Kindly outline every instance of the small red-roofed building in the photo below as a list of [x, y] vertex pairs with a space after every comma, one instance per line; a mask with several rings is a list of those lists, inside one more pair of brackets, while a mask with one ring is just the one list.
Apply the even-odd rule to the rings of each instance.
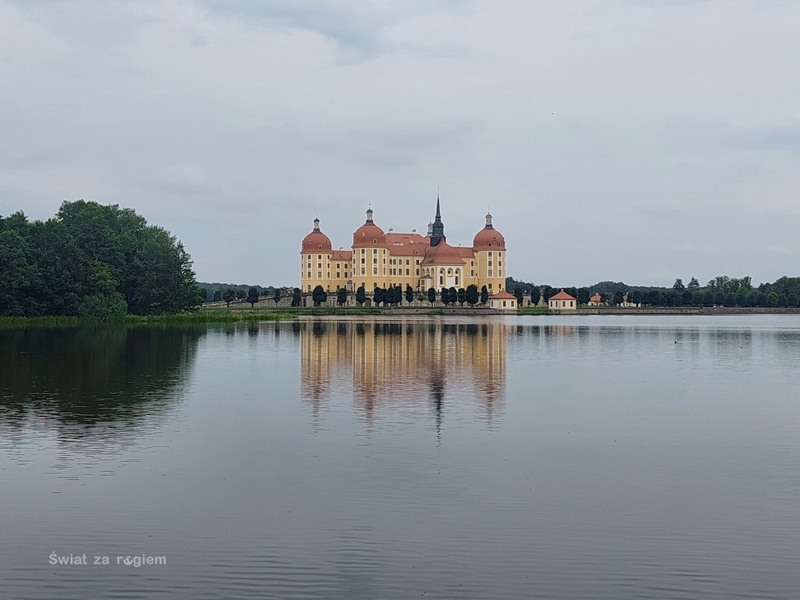
[[596, 307], [601, 306], [602, 302], [602, 296], [598, 293], [596, 293], [590, 297], [588, 304], [590, 306]]
[[565, 311], [566, 310], [577, 310], [577, 299], [562, 290], [561, 291], [548, 299], [548, 308], [551, 310]]
[[512, 294], [506, 291], [502, 291], [489, 296], [489, 308], [499, 310], [517, 310], [517, 298]]

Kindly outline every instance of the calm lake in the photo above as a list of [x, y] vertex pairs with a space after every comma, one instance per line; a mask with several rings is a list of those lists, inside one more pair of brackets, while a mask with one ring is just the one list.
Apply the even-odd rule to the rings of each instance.
[[800, 599], [800, 318], [792, 316], [648, 317], [314, 318], [295, 322], [189, 327], [112, 327], [0, 330], [0, 599], [278, 598], [282, 599], [517, 598], [692, 598]]

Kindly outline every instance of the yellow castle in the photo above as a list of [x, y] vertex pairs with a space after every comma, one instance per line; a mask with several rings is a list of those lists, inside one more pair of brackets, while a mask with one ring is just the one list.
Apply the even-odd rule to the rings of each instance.
[[506, 273], [506, 245], [503, 235], [492, 226], [492, 214], [486, 214], [485, 226], [474, 237], [472, 247], [452, 246], [447, 242], [441, 217], [440, 204], [438, 196], [435, 219], [428, 227], [427, 235], [423, 236], [413, 230], [409, 233], [385, 232], [374, 222], [372, 208], [366, 210], [366, 221], [354, 232], [351, 250], [333, 250], [330, 238], [320, 230], [320, 221], [315, 217], [313, 229], [301, 242], [301, 291], [310, 292], [319, 285], [327, 292], [334, 292], [342, 287], [352, 292], [362, 286], [369, 294], [377, 287], [401, 286], [404, 290], [409, 285], [416, 291], [425, 292], [430, 288], [440, 289], [444, 287], [466, 288], [473, 283], [479, 290], [485, 285], [490, 294], [504, 290]]

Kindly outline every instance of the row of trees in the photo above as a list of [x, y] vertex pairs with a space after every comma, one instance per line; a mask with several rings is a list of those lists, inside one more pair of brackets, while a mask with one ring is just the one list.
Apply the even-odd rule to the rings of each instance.
[[[800, 307], [800, 277], [783, 277], [772, 283], [763, 283], [756, 287], [752, 285], [751, 277], [734, 278], [726, 276], [717, 276], [702, 287], [696, 279], [692, 276], [688, 284], [684, 284], [682, 279], [676, 279], [671, 288], [629, 288], [622, 283], [604, 282], [595, 286], [578, 288], [572, 287], [562, 289], [576, 298], [579, 304], [587, 304], [594, 293], [601, 294], [601, 302], [608, 305], [621, 305], [627, 299], [628, 303], [650, 307], [708, 307], [715, 306], [736, 307]], [[514, 293], [521, 305], [527, 296], [533, 304], [537, 304], [543, 298], [545, 302], [560, 290], [547, 285], [539, 286], [510, 280], [514, 283]], [[599, 292], [597, 288], [602, 288], [606, 291]]]
[[201, 302], [190, 257], [181, 243], [167, 230], [150, 224], [133, 210], [81, 200], [63, 203], [55, 217], [44, 221], [31, 221], [20, 211], [0, 220], [0, 316], [77, 315], [103, 318], [123, 315], [127, 313], [142, 315], [174, 313], [197, 307]]
[[[389, 306], [398, 305], [404, 300], [409, 304], [415, 301], [427, 301], [432, 305], [439, 300], [447, 306], [458, 304], [462, 306], [466, 303], [471, 306], [488, 303], [489, 293], [485, 285], [479, 292], [476, 285], [471, 285], [466, 288], [443, 287], [439, 292], [431, 287], [426, 294], [416, 294], [411, 286], [407, 285], [404, 291], [401, 286], [393, 286], [388, 288], [374, 287], [371, 302], [376, 306]], [[312, 301], [318, 306], [327, 302], [328, 294], [320, 284], [312, 292]], [[360, 286], [355, 293], [355, 299], [360, 307], [367, 301], [367, 294], [364, 286]], [[339, 288], [336, 293], [336, 298], [339, 305], [345, 305], [350, 294], [345, 288]]]

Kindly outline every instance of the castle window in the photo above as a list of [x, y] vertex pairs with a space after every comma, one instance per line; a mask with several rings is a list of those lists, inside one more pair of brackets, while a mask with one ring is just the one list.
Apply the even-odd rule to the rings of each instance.
[[416, 269], [416, 275], [419, 276], [420, 274], [420, 270], [418, 269]]
[[307, 278], [310, 279], [312, 277], [312, 273], [309, 271], [307, 274]]
[[319, 245], [318, 248], [320, 251], [322, 249], [322, 245]]
[[361, 254], [363, 255], [365, 254], [365, 250], [363, 247], [361, 250]]
[[490, 256], [491, 258], [493, 254], [490, 250], [488, 253], [489, 258]]
[[490, 266], [491, 267], [493, 263], [492, 264], [492, 260], [489, 260], [488, 262], [488, 266]]
[[322, 256], [323, 255], [318, 255], [318, 260], [321, 260]]
[[361, 271], [361, 275], [364, 276], [365, 274], [365, 267], [362, 266]]
[[488, 246], [490, 247], [492, 246], [492, 242], [488, 242]]
[[320, 271], [318, 271], [318, 274], [317, 276], [320, 280], [322, 277], [322, 272]]
[[373, 260], [373, 264], [376, 265], [377, 265], [378, 261], [377, 257], [374, 257]]
[[492, 283], [489, 283], [488, 285], [488, 289], [491, 290], [492, 290]]
[[493, 276], [493, 272], [492, 269], [489, 269], [488, 272], [488, 277], [492, 277]]
[[410, 269], [406, 269], [406, 276], [409, 276], [410, 274]]
[[322, 265], [321, 261], [319, 264], [318, 262], [318, 269], [320, 269]]
[[406, 263], [404, 264], [409, 265], [410, 263], [409, 259], [406, 259]]

